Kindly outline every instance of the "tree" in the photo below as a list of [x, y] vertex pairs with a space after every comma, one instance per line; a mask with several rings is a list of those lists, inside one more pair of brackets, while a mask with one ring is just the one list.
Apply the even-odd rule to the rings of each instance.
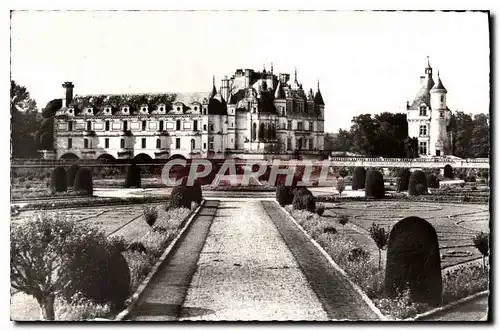
[[342, 193], [345, 189], [345, 182], [343, 178], [339, 178], [337, 179], [336, 188], [339, 193], [340, 196]]
[[489, 116], [486, 114], [476, 114], [473, 119], [474, 125], [472, 131], [470, 145], [471, 143], [471, 156], [477, 158], [485, 158], [489, 157], [489, 146], [490, 148], [489, 139]]
[[348, 222], [349, 220], [349, 216], [344, 214], [338, 216], [338, 220], [339, 224], [341, 224], [343, 227], [343, 234], [345, 234], [345, 226]]
[[381, 269], [381, 250], [385, 249], [387, 245], [389, 236], [389, 232], [386, 232], [385, 228], [379, 226], [378, 224], [372, 223], [372, 224], [369, 230], [370, 235], [372, 239], [373, 239], [377, 246], [379, 251], [379, 269]]
[[329, 154], [334, 151], [340, 151], [344, 153], [351, 152], [353, 147], [353, 142], [351, 134], [349, 131], [343, 129], [339, 129], [338, 133], [325, 133], [324, 144], [324, 149]]
[[408, 158], [416, 158], [419, 156], [418, 145], [418, 138], [414, 138], [406, 137], [405, 140], [405, 156]]
[[478, 234], [473, 238], [473, 240], [474, 246], [478, 249], [483, 256], [483, 268], [486, 268], [485, 257], [489, 255], [489, 238], [488, 234], [482, 232]]
[[12, 155], [13, 157], [22, 158], [29, 158], [38, 157], [37, 148], [38, 144], [36, 141], [36, 132], [39, 126], [39, 122], [40, 118], [36, 104], [36, 103], [31, 97], [26, 87], [17, 84], [15, 81], [11, 80], [10, 100], [11, 120], [11, 133]]
[[[54, 303], [55, 297], [63, 294], [71, 284], [73, 280], [68, 277], [67, 269], [72, 262], [71, 256], [75, 254], [74, 247], [80, 244], [91, 245], [97, 240], [96, 232], [87, 226], [43, 214], [36, 216], [34, 220], [25, 222], [11, 228], [11, 286], [16, 289], [34, 297], [40, 306], [41, 317], [46, 320], [54, 320]], [[79, 255], [85, 255], [85, 251], [79, 251]]]

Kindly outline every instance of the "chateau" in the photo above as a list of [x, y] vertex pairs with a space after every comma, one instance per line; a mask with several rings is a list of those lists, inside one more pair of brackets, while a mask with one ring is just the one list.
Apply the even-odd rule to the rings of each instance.
[[306, 92], [298, 81], [296, 69], [293, 80], [285, 72], [275, 76], [271, 65], [271, 70], [258, 72], [250, 69], [238, 69], [231, 78], [224, 77], [218, 90], [214, 78], [211, 92], [191, 93], [132, 94], [114, 95], [73, 95], [74, 85], [70, 82], [63, 83], [64, 93], [62, 108], [55, 113], [54, 146], [57, 158], [95, 159], [99, 158], [118, 159], [144, 158], [149, 159], [169, 158], [180, 155], [186, 158], [224, 158], [229, 157], [252, 158], [264, 158], [271, 154], [290, 159], [298, 152], [306, 157], [317, 158], [324, 147], [324, 102], [318, 85], [316, 93], [311, 89]]
[[449, 129], [451, 118], [451, 111], [447, 106], [446, 99], [447, 91], [442, 82], [438, 71], [436, 83], [433, 79], [433, 71], [428, 60], [425, 70], [425, 75], [420, 77], [421, 87], [412, 104], [408, 102], [406, 106], [407, 111], [408, 135], [412, 138], [417, 138], [420, 157], [430, 156], [434, 156], [438, 157], [452, 154], [451, 145], [451, 132]]

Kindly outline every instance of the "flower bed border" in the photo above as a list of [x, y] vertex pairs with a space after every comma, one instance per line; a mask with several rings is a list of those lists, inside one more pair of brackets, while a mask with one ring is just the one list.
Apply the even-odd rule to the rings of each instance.
[[315, 196], [317, 202], [322, 202], [326, 203], [331, 202], [359, 201], [373, 201], [396, 200], [403, 201], [430, 202], [434, 203], [438, 202], [445, 203], [457, 203], [462, 204], [466, 203], [473, 204], [489, 204], [489, 197], [485, 198], [469, 197], [469, 201], [463, 201], [463, 199], [459, 199], [445, 196], [427, 195], [413, 197], [397, 195], [387, 195], [383, 198], [378, 199], [370, 197], [362, 196], [341, 196], [336, 195], [332, 196]]
[[[69, 208], [91, 207], [95, 207], [113, 205], [120, 205], [137, 204], [161, 202], [169, 201], [170, 195], [166, 195], [164, 196], [134, 197], [123, 198], [113, 197], [96, 197], [80, 200], [63, 200], [57, 201], [29, 202], [20, 208], [21, 211], [41, 209], [48, 210], [52, 209]], [[18, 204], [15, 202], [11, 202], [11, 204]]]
[[391, 321], [388, 317], [383, 314], [376, 306], [374, 303], [360, 287], [351, 280], [345, 270], [340, 267], [317, 241], [313, 239], [288, 211], [275, 200], [275, 202], [280, 209], [284, 212], [297, 227], [311, 242], [321, 253], [328, 261], [334, 269], [340, 273], [354, 290], [356, 292], [360, 295], [362, 299], [370, 308], [377, 316], [381, 321]]
[[454, 301], [445, 305], [446, 306], [441, 306], [420, 314], [418, 314], [414, 317], [401, 320], [402, 321], [418, 321], [424, 318], [430, 317], [437, 314], [444, 312], [462, 304], [466, 303], [475, 299], [489, 294], [489, 290], [485, 290], [468, 296], [464, 298]]
[[188, 214], [181, 224], [185, 224], [177, 235], [170, 243], [163, 253], [158, 259], [144, 280], [140, 283], [138, 287], [134, 293], [127, 301], [129, 301], [128, 306], [124, 310], [117, 314], [113, 321], [123, 321], [131, 312], [141, 297], [147, 287], [162, 265], [170, 256], [174, 249], [180, 241], [191, 225], [194, 219], [204, 205], [207, 200], [203, 200], [199, 206]]

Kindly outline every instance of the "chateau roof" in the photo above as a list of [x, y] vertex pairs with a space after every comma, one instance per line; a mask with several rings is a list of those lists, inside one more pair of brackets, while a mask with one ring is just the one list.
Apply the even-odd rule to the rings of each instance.
[[284, 99], [286, 97], [280, 82], [279, 81], [274, 95], [275, 99]]
[[432, 87], [431, 91], [441, 90], [445, 92], [447, 92], [446, 88], [443, 85], [438, 72], [438, 80], [436, 84]]
[[425, 79], [423, 83], [421, 88], [415, 97], [410, 107], [410, 109], [414, 110], [419, 109], [422, 104], [424, 104], [429, 107], [430, 107], [430, 91], [434, 85], [434, 81], [430, 75], [428, 75]]
[[320, 105], [325, 105], [320, 91], [319, 88], [315, 95], [314, 99], [314, 103]]

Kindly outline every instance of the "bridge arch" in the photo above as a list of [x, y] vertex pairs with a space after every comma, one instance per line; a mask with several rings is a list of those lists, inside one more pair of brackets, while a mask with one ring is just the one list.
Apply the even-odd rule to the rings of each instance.
[[79, 158], [76, 154], [72, 153], [66, 153], [62, 155], [61, 155], [60, 159], [61, 159], [78, 160]]
[[133, 159], [136, 163], [143, 164], [148, 163], [152, 163], [153, 159], [152, 158], [149, 154], [143, 153], [138, 153]]

